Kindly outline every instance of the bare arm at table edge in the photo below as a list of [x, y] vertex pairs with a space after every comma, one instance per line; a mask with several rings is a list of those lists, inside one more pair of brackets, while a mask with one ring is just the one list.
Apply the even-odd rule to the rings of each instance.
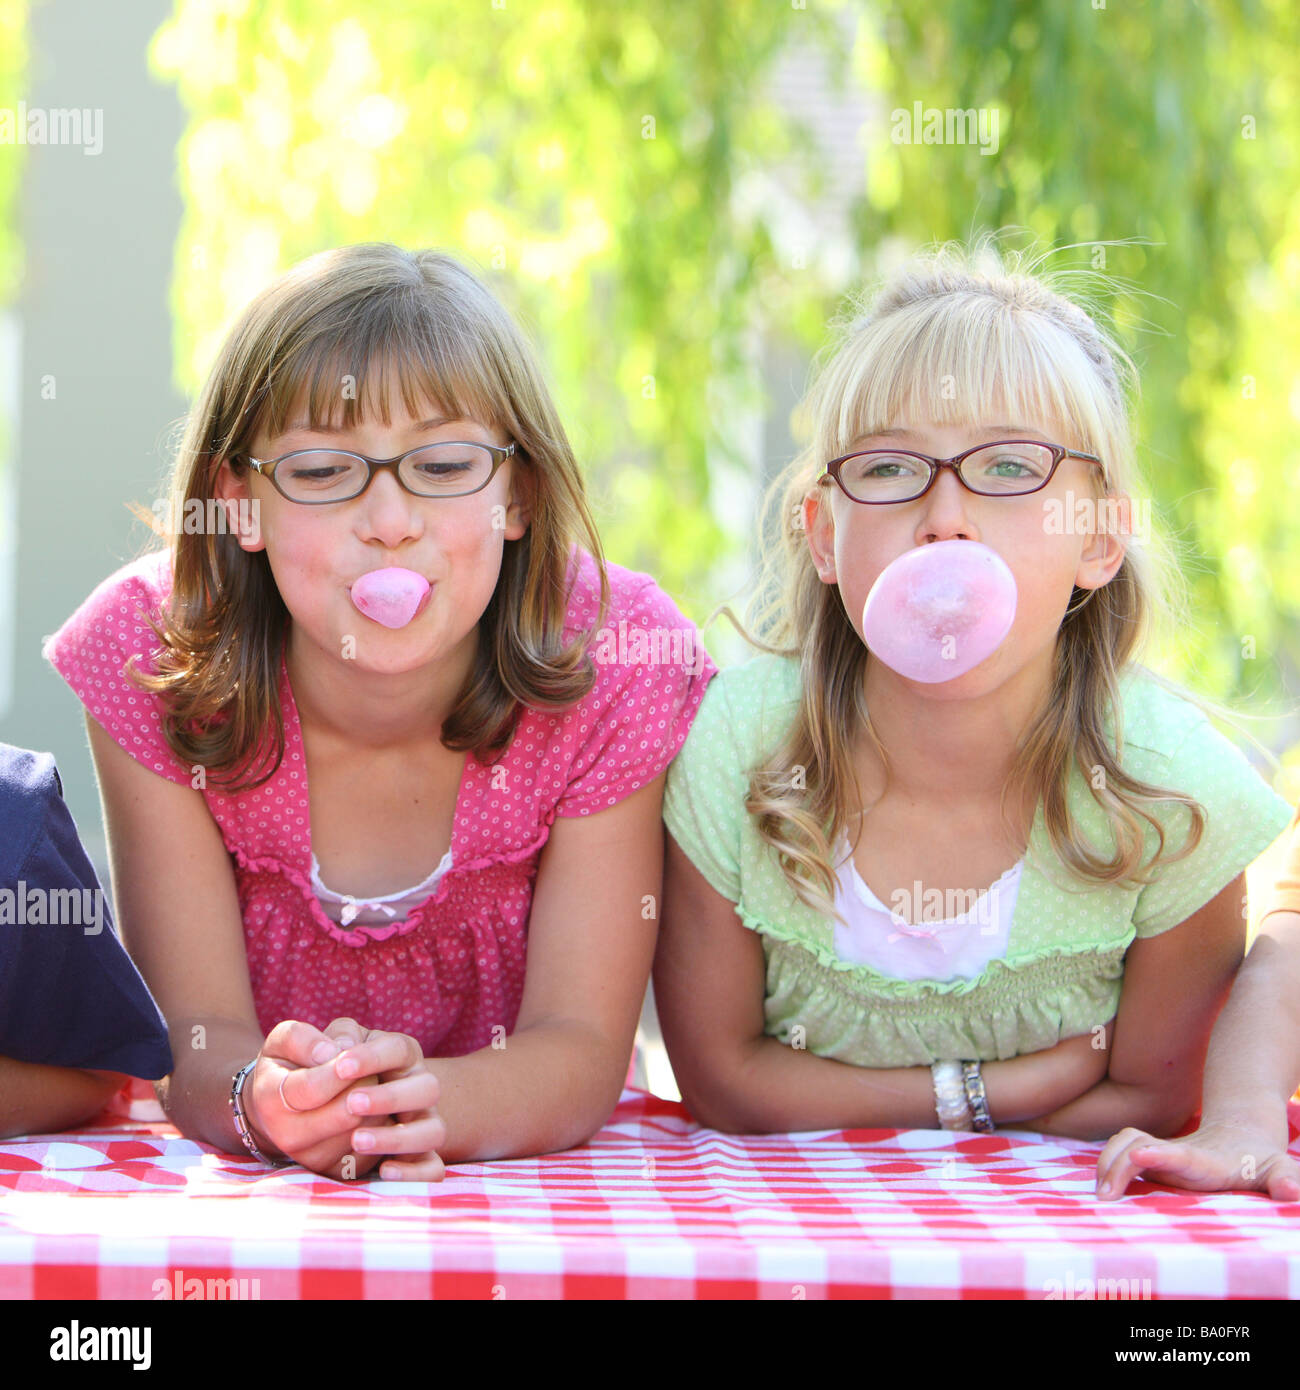
[[[866, 1068], [795, 1050], [764, 1034], [765, 958], [761, 938], [738, 920], [733, 903], [713, 889], [672, 837], [666, 832], [664, 908], [654, 970], [655, 999], [663, 1035], [684, 1102], [702, 1124], [728, 1132], [774, 1132], [842, 1128], [938, 1128], [930, 1067]], [[1089, 1034], [1037, 1053], [982, 1065], [991, 1116], [996, 1123], [1010, 1126], [1076, 1099], [1105, 1074], [1107, 1052], [1092, 1048]]]

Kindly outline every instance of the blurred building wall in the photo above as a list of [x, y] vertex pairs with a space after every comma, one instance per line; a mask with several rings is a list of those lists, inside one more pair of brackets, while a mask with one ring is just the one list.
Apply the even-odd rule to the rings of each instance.
[[0, 740], [55, 754], [69, 804], [88, 853], [108, 886], [100, 808], [80, 704], [40, 654], [42, 643], [100, 582], [139, 552], [148, 535], [124, 508], [129, 499], [151, 505], [167, 466], [166, 438], [186, 406], [171, 384], [171, 335], [168, 294], [181, 207], [174, 166], [183, 117], [175, 92], [152, 79], [146, 69], [149, 39], [171, 10], [169, 0], [135, 0], [129, 5], [106, 5], [100, 0], [63, 0], [31, 7], [27, 109], [97, 112], [103, 149], [93, 154], [86, 122], [82, 143], [27, 147], [18, 231], [24, 243], [25, 279], [13, 319], [18, 348], [17, 419], [6, 469], [11, 486], [7, 533], [12, 543], [11, 583], [0, 566], [0, 641], [9, 641], [10, 698], [0, 712]]

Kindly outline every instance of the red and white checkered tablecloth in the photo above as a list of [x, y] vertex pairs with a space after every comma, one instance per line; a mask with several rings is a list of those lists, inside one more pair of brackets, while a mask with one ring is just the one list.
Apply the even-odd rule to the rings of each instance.
[[[589, 1144], [563, 1154], [454, 1167], [442, 1184], [342, 1183], [296, 1168], [273, 1170], [179, 1137], [149, 1099], [76, 1132], [0, 1143], [0, 1298], [260, 1297], [264, 1299], [453, 1297], [774, 1298], [872, 1297], [1155, 1298], [1300, 1298], [1300, 1203], [1278, 1204], [1261, 1194], [1194, 1194], [1139, 1181], [1118, 1203], [1098, 1203], [1093, 1196], [1098, 1145], [1017, 1132], [957, 1138], [940, 1131], [841, 1131], [738, 1138], [698, 1127], [680, 1105], [629, 1088], [608, 1124]], [[1290, 1111], [1292, 1151], [1300, 1155], [1300, 1105]]]

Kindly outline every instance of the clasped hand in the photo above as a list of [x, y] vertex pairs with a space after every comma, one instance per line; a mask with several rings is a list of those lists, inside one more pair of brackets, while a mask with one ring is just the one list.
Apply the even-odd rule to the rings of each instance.
[[351, 1018], [334, 1020], [323, 1032], [302, 1021], [284, 1020], [269, 1032], [243, 1094], [245, 1114], [257, 1137], [262, 1137], [292, 1161], [326, 1176], [345, 1179], [360, 1177], [382, 1162], [380, 1178], [407, 1181], [440, 1181], [446, 1170], [436, 1149], [445, 1141], [446, 1127], [434, 1109], [439, 1096], [438, 1082], [426, 1065], [420, 1045], [409, 1035], [365, 1028]]

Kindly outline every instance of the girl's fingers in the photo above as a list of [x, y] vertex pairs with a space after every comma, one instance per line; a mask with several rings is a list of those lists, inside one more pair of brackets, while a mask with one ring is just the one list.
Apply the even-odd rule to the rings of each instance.
[[1139, 1131], [1134, 1131], [1134, 1136], [1117, 1155], [1105, 1175], [1099, 1174], [1097, 1196], [1103, 1199], [1117, 1198], [1123, 1195], [1132, 1181], [1148, 1170], [1159, 1170], [1166, 1178], [1173, 1175], [1192, 1177], [1198, 1155], [1183, 1147], [1155, 1139]]
[[1300, 1165], [1288, 1157], [1284, 1162], [1278, 1164], [1268, 1175], [1267, 1193], [1274, 1200], [1292, 1202], [1300, 1201]]
[[379, 1176], [378, 1168], [383, 1156], [368, 1156], [351, 1152], [336, 1136], [330, 1140], [314, 1146], [303, 1153], [296, 1161], [312, 1171], [342, 1182], [378, 1180]]
[[[300, 1111], [315, 1109], [325, 1105], [352, 1087], [357, 1081], [379, 1076], [382, 1071], [408, 1072], [416, 1070], [410, 1060], [411, 1051], [419, 1052], [418, 1045], [407, 1036], [395, 1034], [371, 1034], [370, 1039], [347, 1048], [322, 1064], [304, 1067], [294, 1072], [285, 1080], [282, 1095], [287, 1106]], [[332, 1039], [326, 1039], [330, 1047], [335, 1045]]]
[[388, 1181], [427, 1182], [438, 1182], [443, 1180], [446, 1170], [442, 1159], [435, 1153], [430, 1153], [413, 1160], [386, 1159], [377, 1170], [381, 1179]]
[[397, 1033], [371, 1032], [365, 1040], [347, 1049], [331, 1064], [339, 1077], [346, 1081], [352, 1081], [364, 1076], [377, 1075], [384, 1072], [406, 1072], [424, 1060], [419, 1044], [408, 1035]]
[[[370, 1129], [385, 1129], [391, 1124], [391, 1117], [380, 1112], [367, 1117], [354, 1113], [348, 1106], [349, 1090], [320, 1106], [305, 1112], [290, 1112], [281, 1107], [268, 1124], [264, 1115], [259, 1111], [259, 1118], [263, 1120], [263, 1130], [283, 1152], [297, 1162], [318, 1171], [325, 1171], [310, 1159], [315, 1150], [332, 1150], [333, 1158], [327, 1156], [321, 1160], [327, 1167], [337, 1156], [340, 1145], [351, 1152], [351, 1133], [363, 1123]], [[285, 1086], [286, 1096], [291, 1082], [306, 1072], [289, 1073]]]
[[412, 1121], [395, 1123], [379, 1127], [368, 1125], [357, 1128], [352, 1135], [352, 1145], [355, 1152], [368, 1155], [377, 1153], [422, 1155], [434, 1150], [446, 1140], [446, 1126], [440, 1118], [432, 1116]]
[[1208, 1178], [1208, 1166], [1205, 1155], [1188, 1146], [1159, 1141], [1154, 1141], [1148, 1144], [1136, 1143], [1125, 1152], [1124, 1161], [1130, 1171], [1129, 1180], [1146, 1172], [1158, 1172], [1166, 1179], [1177, 1176], [1193, 1182]]
[[370, 1031], [353, 1019], [349, 1018], [341, 1018], [330, 1023], [324, 1031], [327, 1037], [335, 1041], [341, 1051], [365, 1041]]
[[1300, 1165], [1285, 1152], [1278, 1152], [1277, 1143], [1250, 1130], [1215, 1124], [1207, 1129], [1175, 1141], [1161, 1141], [1130, 1127], [1113, 1136], [1099, 1155], [1097, 1193], [1099, 1200], [1122, 1196], [1131, 1180], [1145, 1172], [1159, 1175], [1159, 1181], [1200, 1191], [1263, 1190], [1276, 1201], [1300, 1201]]
[[1105, 1181], [1105, 1192], [1099, 1184], [1098, 1196], [1119, 1196], [1131, 1178], [1145, 1172], [1159, 1175], [1158, 1180], [1176, 1186], [1202, 1191], [1263, 1190], [1279, 1200], [1300, 1200], [1300, 1167], [1288, 1158], [1274, 1167], [1261, 1165], [1258, 1175], [1253, 1167], [1246, 1167], [1250, 1157], [1238, 1140], [1228, 1143], [1207, 1138], [1199, 1143], [1191, 1136], [1178, 1141], [1135, 1142], [1124, 1151]]
[[292, 1112], [303, 1113], [320, 1109], [344, 1094], [353, 1083], [339, 1077], [333, 1062], [293, 1069], [281, 1068], [276, 1080], [276, 1101]]
[[325, 1033], [311, 1025], [298, 1020], [284, 1020], [276, 1025], [267, 1036], [262, 1050], [265, 1055], [291, 1063], [299, 1067], [310, 1067], [329, 1060], [339, 1052], [338, 1044]]
[[[438, 1083], [426, 1069], [419, 1044], [409, 1035], [364, 1029], [354, 1018], [334, 1019], [324, 1032], [298, 1021], [285, 1021], [268, 1036], [266, 1063], [255, 1072], [257, 1115], [262, 1131], [286, 1153], [301, 1153], [326, 1140], [348, 1134], [366, 1121], [370, 1129], [391, 1130], [393, 1114], [429, 1115], [438, 1097]], [[294, 1065], [294, 1058], [305, 1056], [323, 1059]], [[363, 1100], [351, 1101], [352, 1094], [364, 1094]], [[354, 1038], [341, 1052], [339, 1046]], [[432, 1148], [428, 1140], [419, 1147]], [[372, 1082], [360, 1088], [357, 1082]]]
[[420, 1069], [411, 1074], [376, 1085], [355, 1086], [347, 1095], [347, 1107], [351, 1113], [364, 1117], [372, 1115], [395, 1115], [400, 1112], [427, 1111], [435, 1107], [438, 1097], [438, 1083], [431, 1073]]
[[1128, 1154], [1133, 1147], [1157, 1143], [1151, 1136], [1131, 1127], [1122, 1130], [1110, 1139], [1099, 1156], [1097, 1170], [1097, 1196], [1103, 1197], [1122, 1194], [1136, 1169], [1132, 1168]]

